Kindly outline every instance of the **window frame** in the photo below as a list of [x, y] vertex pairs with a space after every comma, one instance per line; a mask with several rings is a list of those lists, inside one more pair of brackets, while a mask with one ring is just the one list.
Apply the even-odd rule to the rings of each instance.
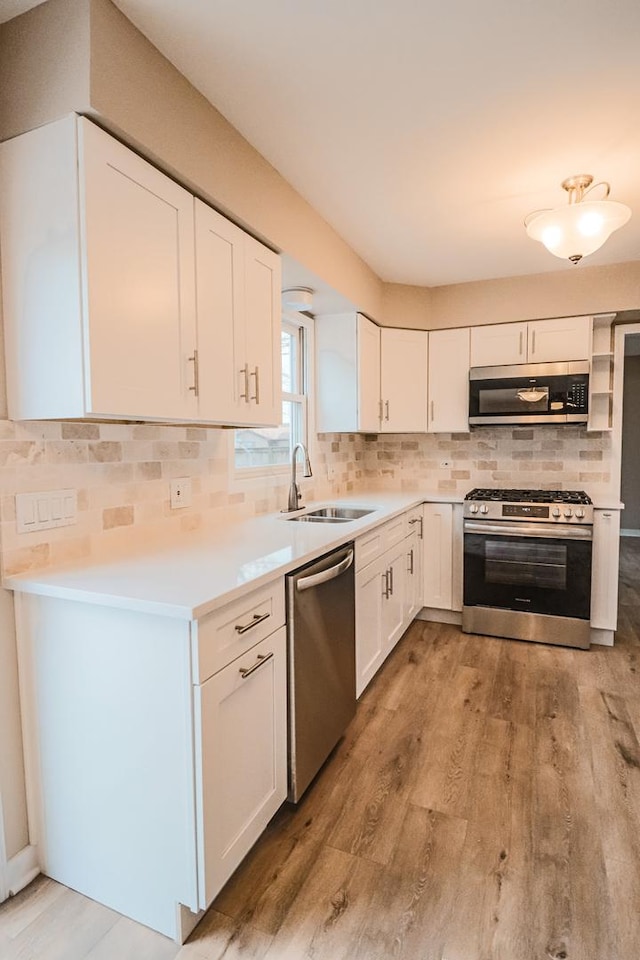
[[[302, 430], [302, 441], [305, 445], [312, 460], [315, 454], [315, 422], [314, 385], [315, 354], [314, 319], [296, 312], [281, 311], [281, 330], [295, 330], [299, 332], [301, 348], [298, 357], [298, 372], [304, 392], [298, 394], [281, 392], [281, 403], [288, 400], [301, 404]], [[236, 429], [252, 429], [239, 427], [229, 431], [228, 451], [229, 469], [229, 489], [237, 489], [247, 484], [267, 478], [279, 485], [288, 484], [291, 469], [289, 459], [287, 463], [249, 467], [238, 467], [235, 462], [235, 439]]]

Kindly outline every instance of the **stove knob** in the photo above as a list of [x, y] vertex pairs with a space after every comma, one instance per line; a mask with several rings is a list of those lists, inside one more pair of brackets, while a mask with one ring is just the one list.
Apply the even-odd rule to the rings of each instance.
[[474, 503], [473, 502], [470, 506], [470, 513], [475, 514], [478, 512], [478, 505]]
[[578, 508], [576, 511], [575, 515], [577, 519], [582, 520], [585, 516], [585, 512], [582, 508]]
[[552, 516], [557, 519], [561, 516], [561, 512], [559, 508], [555, 507], [552, 511]]
[[564, 511], [564, 515], [567, 519], [571, 518], [572, 514], [572, 510], [570, 507], [566, 507]]
[[482, 504], [480, 508], [480, 512], [483, 514], [487, 514], [489, 512], [489, 508], [486, 504]]

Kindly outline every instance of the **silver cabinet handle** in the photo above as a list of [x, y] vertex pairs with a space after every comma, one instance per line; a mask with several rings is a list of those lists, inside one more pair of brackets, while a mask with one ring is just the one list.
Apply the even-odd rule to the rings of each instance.
[[240, 399], [244, 399], [245, 403], [250, 403], [249, 390], [249, 369], [247, 363], [242, 369], [240, 369], [239, 373], [244, 376], [244, 393], [240, 393]]
[[532, 357], [534, 356], [535, 352], [536, 330], [535, 332], [535, 328], [532, 332], [531, 347], [531, 351]]
[[423, 539], [423, 518], [421, 515], [420, 517], [409, 519], [409, 525], [412, 525], [418, 523], [420, 524], [420, 527], [418, 535], [419, 539]]
[[250, 668], [240, 668], [239, 671], [244, 680], [257, 670], [268, 661], [273, 658], [273, 652], [269, 652], [268, 654], [258, 654], [256, 663], [254, 663]]
[[412, 576], [414, 573], [414, 552], [413, 547], [408, 555], [409, 561], [409, 567], [408, 571]]
[[235, 625], [235, 631], [239, 634], [243, 634], [252, 629], [256, 626], [270, 617], [270, 611], [262, 614], [258, 613], [253, 614], [252, 620], [248, 623], [243, 625]]
[[314, 587], [337, 578], [341, 575], [352, 565], [354, 558], [354, 551], [350, 549], [344, 559], [334, 566], [315, 574], [297, 580], [296, 585], [296, 590], [300, 592]]
[[394, 592], [393, 573], [393, 567], [390, 567], [389, 570], [390, 595], [393, 596]]
[[255, 378], [255, 394], [249, 398], [255, 401], [258, 406], [260, 403], [259, 378], [259, 368], [257, 365], [254, 370], [250, 375]]
[[383, 598], [388, 599], [390, 595], [389, 578], [389, 570], [386, 570], [381, 576], [384, 584], [383, 589]]
[[199, 397], [199, 369], [198, 352], [195, 348], [192, 356], [188, 357], [188, 361], [194, 363], [194, 372], [193, 385], [189, 387], [189, 391], [194, 392], [195, 397]]
[[523, 354], [523, 331], [520, 331], [519, 338], [519, 355], [522, 356]]
[[602, 518], [605, 519], [610, 519], [612, 515], [611, 513], [607, 512], [603, 512], [602, 514]]
[[434, 402], [432, 399], [430, 402], [430, 417], [432, 423], [434, 419]]
[[385, 421], [389, 421], [390, 418], [389, 413], [389, 402], [387, 399], [385, 402]]

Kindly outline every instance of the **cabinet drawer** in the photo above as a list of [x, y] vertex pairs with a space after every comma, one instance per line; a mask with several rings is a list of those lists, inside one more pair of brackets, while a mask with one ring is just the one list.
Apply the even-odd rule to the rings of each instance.
[[403, 514], [375, 528], [369, 533], [357, 539], [355, 547], [356, 553], [356, 570], [360, 569], [379, 557], [388, 549], [403, 540], [409, 531], [407, 524], [407, 514]]
[[263, 639], [285, 624], [284, 580], [281, 578], [215, 611], [194, 624], [192, 635], [193, 665], [193, 683], [201, 683]]

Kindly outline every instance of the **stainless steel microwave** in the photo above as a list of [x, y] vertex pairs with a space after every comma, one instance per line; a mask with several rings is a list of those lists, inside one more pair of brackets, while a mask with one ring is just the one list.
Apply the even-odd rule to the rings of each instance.
[[585, 361], [470, 368], [469, 423], [473, 425], [491, 424], [578, 423], [588, 420], [589, 363]]

